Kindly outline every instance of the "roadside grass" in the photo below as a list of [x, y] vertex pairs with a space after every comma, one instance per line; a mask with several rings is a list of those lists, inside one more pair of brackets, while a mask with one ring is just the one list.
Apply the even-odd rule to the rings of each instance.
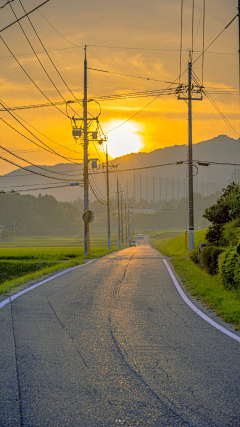
[[211, 276], [189, 259], [181, 257], [178, 257], [171, 260], [176, 272], [180, 277], [187, 290], [198, 300], [203, 303], [209, 308], [215, 310], [216, 314], [220, 316], [225, 322], [234, 324], [236, 329], [240, 329], [240, 293], [224, 289], [219, 276]]
[[[224, 287], [221, 281], [220, 275], [212, 276], [207, 273], [202, 268], [187, 257], [188, 249], [184, 249], [185, 236], [183, 234], [173, 238], [163, 239], [156, 239], [152, 237], [151, 242], [152, 246], [157, 249], [166, 256], [172, 257], [171, 262], [177, 274], [178, 274], [186, 288], [193, 296], [207, 307], [214, 310], [224, 321], [235, 325], [235, 330], [240, 329], [240, 292], [227, 290]], [[206, 242], [205, 237], [206, 230], [195, 231], [195, 248], [198, 248], [201, 242]]]
[[[184, 256], [188, 253], [189, 249], [185, 249], [185, 234], [180, 234], [175, 237], [171, 238], [161, 238], [150, 235], [151, 239], [152, 246], [156, 249], [157, 249], [165, 255], [168, 256]], [[196, 248], [198, 248], [200, 243], [206, 243], [205, 235], [206, 231], [207, 230], [199, 230], [194, 233], [195, 247]]]
[[83, 247], [75, 248], [71, 247], [65, 248], [61, 247], [51, 248], [53, 247], [28, 248], [4, 248], [0, 247], [0, 294], [6, 293], [13, 288], [29, 281], [59, 270], [68, 268], [74, 266], [83, 264], [86, 259], [92, 259], [101, 257], [120, 249], [115, 244], [109, 252], [108, 247], [100, 246], [99, 243], [99, 239], [97, 239], [98, 246], [93, 245], [94, 239], [91, 240], [90, 257], [84, 257], [84, 251]]

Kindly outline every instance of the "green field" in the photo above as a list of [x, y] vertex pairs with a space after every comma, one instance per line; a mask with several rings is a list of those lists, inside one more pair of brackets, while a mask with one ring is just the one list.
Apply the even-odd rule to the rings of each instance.
[[116, 240], [112, 242], [112, 249], [109, 251], [107, 247], [107, 243], [106, 239], [102, 238], [91, 239], [90, 244], [90, 256], [85, 258], [84, 255], [83, 243], [80, 239], [46, 238], [27, 237], [17, 239], [12, 242], [2, 242], [0, 245], [0, 293], [6, 293], [13, 288], [22, 284], [30, 280], [34, 279], [61, 269], [67, 268], [85, 263], [85, 259], [96, 258], [106, 255], [118, 249]]
[[[157, 249], [166, 256], [172, 257], [171, 262], [173, 265], [176, 272], [181, 279], [187, 290], [197, 299], [209, 308], [214, 310], [225, 322], [234, 324], [236, 329], [240, 329], [240, 292], [227, 290], [224, 288], [219, 275], [215, 276], [210, 275], [197, 264], [190, 260], [187, 255], [189, 249], [185, 249], [185, 237], [183, 233], [174, 237], [165, 238], [161, 235], [152, 235], [151, 237], [151, 243], [153, 247]], [[195, 248], [198, 248], [200, 243], [205, 242], [205, 236], [206, 230], [203, 230], [194, 232], [195, 238]]]

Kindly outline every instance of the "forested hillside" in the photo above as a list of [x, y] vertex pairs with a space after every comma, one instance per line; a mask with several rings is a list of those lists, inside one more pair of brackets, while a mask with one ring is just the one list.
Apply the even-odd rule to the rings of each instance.
[[14, 192], [7, 194], [1, 191], [0, 196], [0, 224], [6, 229], [10, 231], [14, 231], [14, 220], [15, 222], [16, 236], [32, 235], [36, 235], [40, 236], [45, 235], [55, 235], [62, 236], [79, 234], [81, 231], [82, 220], [76, 208], [71, 203], [65, 202], [59, 202], [52, 196], [46, 195], [37, 197], [30, 195], [24, 195]]

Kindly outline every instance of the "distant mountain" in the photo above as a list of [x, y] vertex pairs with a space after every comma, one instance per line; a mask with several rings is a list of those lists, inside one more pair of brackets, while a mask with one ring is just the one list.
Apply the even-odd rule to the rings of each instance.
[[[176, 165], [143, 169], [138, 171], [137, 168], [159, 165], [186, 160], [188, 155], [188, 145], [175, 146], [158, 149], [148, 153], [135, 153], [117, 158], [110, 162], [111, 165], [118, 165], [118, 170], [135, 169], [130, 171], [119, 172], [119, 179], [122, 189], [129, 198], [135, 195], [136, 199], [142, 198], [149, 200], [163, 198], [170, 199], [172, 195], [176, 198], [182, 197], [187, 191], [187, 165]], [[79, 198], [83, 198], [83, 188], [78, 186], [74, 187], [69, 186], [64, 188], [44, 189], [44, 187], [65, 185], [66, 183], [35, 175], [20, 168], [10, 173], [0, 177], [0, 189], [5, 191], [26, 189], [26, 192], [37, 196], [39, 193], [53, 195], [58, 201], [73, 201]], [[240, 163], [240, 142], [225, 135], [221, 135], [210, 140], [200, 142], [193, 145], [193, 160], [232, 163]], [[238, 181], [239, 172], [235, 166], [212, 165], [208, 167], [199, 166], [194, 179], [194, 190], [205, 195], [225, 187], [232, 180]], [[43, 166], [53, 173], [39, 170], [39, 172], [53, 177], [82, 182], [83, 165], [69, 164], [65, 163], [52, 166]], [[100, 197], [106, 199], [106, 181], [105, 172], [90, 177], [91, 185]], [[113, 171], [110, 175], [110, 188], [112, 194], [116, 189], [116, 175]], [[90, 200], [96, 199], [90, 190]], [[100, 167], [96, 172], [103, 172], [104, 168]], [[31, 187], [40, 189], [37, 191], [30, 191]], [[36, 171], [36, 167], [29, 168]], [[59, 171], [62, 175], [54, 173]]]

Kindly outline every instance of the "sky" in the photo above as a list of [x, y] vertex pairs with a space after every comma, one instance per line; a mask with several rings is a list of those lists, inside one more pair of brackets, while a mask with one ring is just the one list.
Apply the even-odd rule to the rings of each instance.
[[[29, 41], [39, 56], [37, 60], [18, 22], [0, 33], [0, 71], [1, 101], [7, 108], [56, 102], [64, 100], [83, 99], [83, 80], [84, 46], [87, 45], [88, 77], [88, 98], [176, 88], [179, 84], [181, 28], [181, 0], [120, 0], [89, 0], [85, 2], [77, 0], [51, 0], [31, 14], [32, 28], [26, 17], [20, 21]], [[103, 132], [108, 136], [108, 151], [112, 158], [132, 152], [148, 152], [168, 146], [187, 144], [188, 138], [187, 103], [176, 96], [172, 91], [155, 99], [149, 96], [109, 100], [89, 101], [89, 114], [98, 115], [101, 109], [99, 119]], [[77, 103], [66, 106], [33, 108], [9, 112], [0, 111], [1, 143], [0, 156], [22, 166], [27, 166], [26, 160], [36, 164], [49, 165], [68, 162], [82, 162], [83, 150], [81, 143], [72, 137], [72, 122], [67, 116], [82, 116], [82, 106]], [[238, 21], [236, 19], [211, 46], [204, 56], [204, 66], [202, 70], [202, 56], [193, 64], [193, 71], [214, 101], [214, 106], [205, 95], [201, 101], [193, 101], [193, 144], [223, 134], [236, 138], [239, 131], [238, 60]], [[193, 62], [201, 55], [203, 44], [203, 0], [183, 0], [181, 75], [180, 83], [187, 84], [187, 72], [189, 52], [193, 45]], [[208, 46], [237, 13], [237, 0], [206, 0], [204, 46]], [[0, 29], [16, 20], [11, 6], [18, 18], [24, 14], [19, 0], [15, 0], [0, 10]], [[97, 142], [89, 141], [89, 157], [104, 159], [103, 149]], [[38, 0], [20, 0], [27, 13], [43, 2]], [[0, 158], [2, 176], [18, 167]], [[42, 143], [54, 150], [56, 154], [44, 151]], [[53, 64], [44, 52], [37, 35], [48, 52]], [[218, 113], [217, 107], [228, 120], [227, 124]], [[4, 148], [11, 151], [21, 159], [6, 152]], [[194, 19], [191, 11], [194, 2]], [[0, 7], [4, 4], [5, 0], [0, 0]], [[32, 139], [37, 145], [27, 139]]]

